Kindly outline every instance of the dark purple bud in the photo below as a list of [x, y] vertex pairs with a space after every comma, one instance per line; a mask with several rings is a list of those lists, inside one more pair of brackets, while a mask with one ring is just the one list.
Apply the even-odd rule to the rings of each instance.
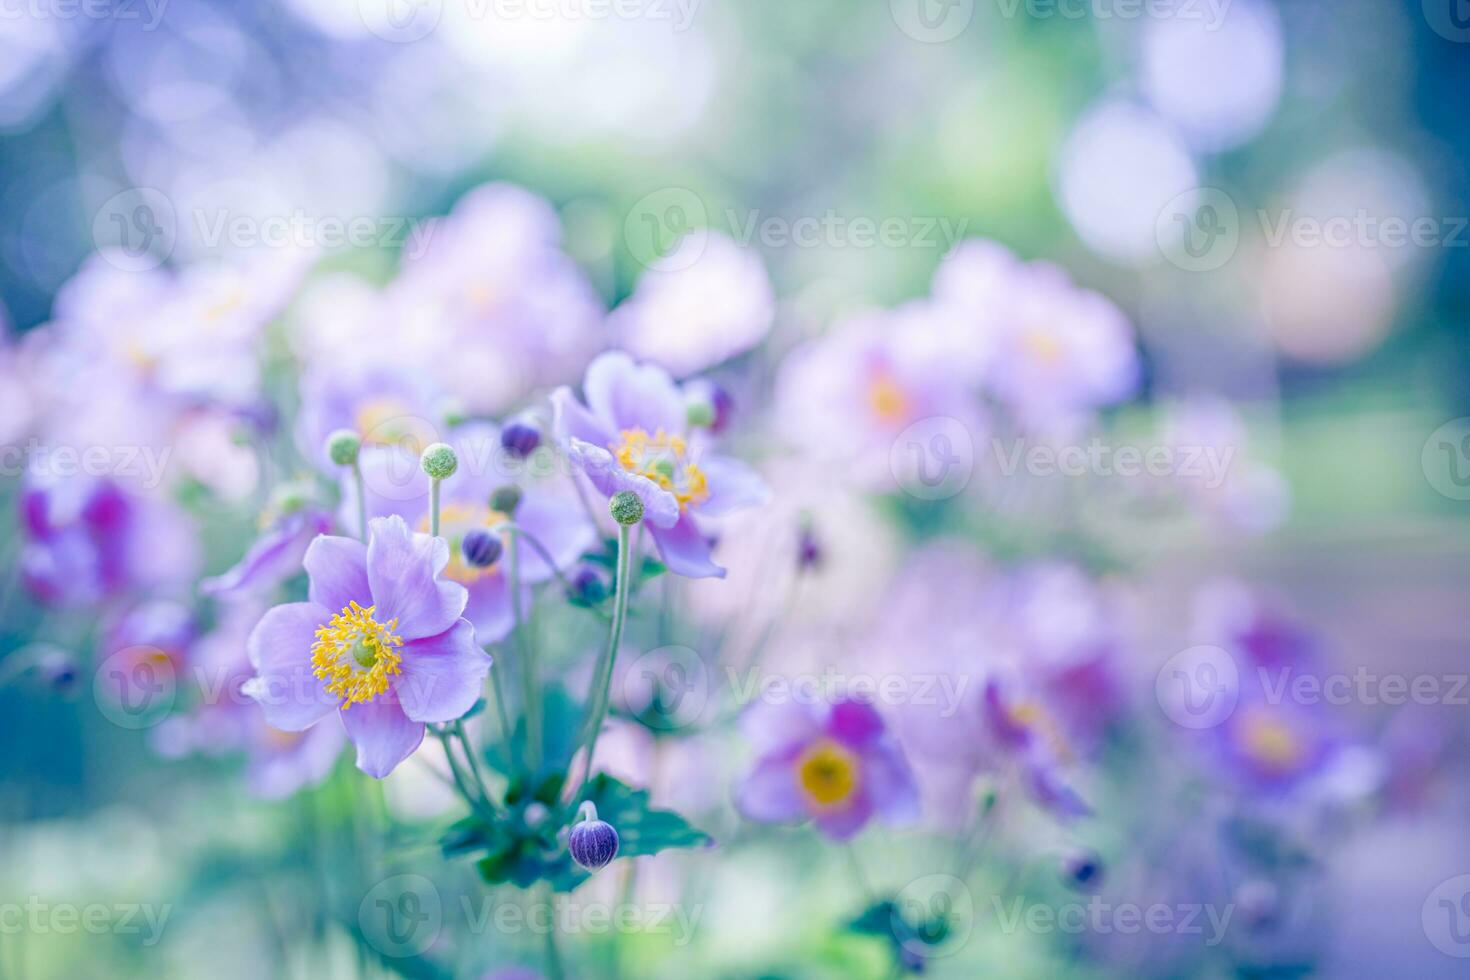
[[1077, 891], [1092, 891], [1101, 883], [1104, 873], [1104, 865], [1099, 855], [1090, 849], [1080, 848], [1066, 855], [1061, 861], [1061, 875], [1064, 884]]
[[513, 456], [519, 458], [526, 458], [539, 447], [541, 439], [539, 431], [531, 425], [521, 422], [512, 422], [501, 431], [501, 442], [503, 449]]
[[569, 835], [569, 850], [574, 860], [585, 869], [595, 872], [606, 866], [616, 857], [620, 843], [618, 833], [610, 824], [594, 818], [577, 823], [572, 828]]
[[587, 605], [597, 605], [604, 601], [610, 593], [610, 584], [606, 576], [596, 568], [590, 565], [583, 565], [571, 576], [571, 597], [574, 601]]
[[810, 527], [804, 527], [799, 534], [798, 543], [798, 568], [802, 571], [812, 571], [820, 568], [823, 558], [823, 553], [819, 542]]
[[503, 546], [499, 536], [489, 530], [475, 529], [465, 533], [461, 543], [461, 549], [466, 562], [475, 568], [487, 568], [494, 564], [502, 554]]

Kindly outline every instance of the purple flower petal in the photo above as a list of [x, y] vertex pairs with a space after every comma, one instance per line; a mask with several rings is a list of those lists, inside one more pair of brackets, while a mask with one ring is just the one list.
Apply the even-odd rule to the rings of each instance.
[[326, 515], [315, 511], [302, 511], [281, 520], [257, 539], [238, 563], [221, 575], [203, 580], [200, 585], [201, 594], [227, 598], [247, 592], [273, 588], [302, 567], [304, 552], [315, 535], [325, 533], [331, 524]]
[[640, 428], [652, 434], [661, 429], [671, 433], [683, 432], [686, 424], [686, 407], [677, 386], [663, 369], [653, 365], [637, 365], [627, 353], [615, 351], [601, 354], [588, 367], [584, 383], [587, 405], [598, 419], [615, 431]]
[[693, 578], [724, 578], [727, 570], [712, 561], [710, 544], [700, 532], [688, 514], [684, 514], [672, 527], [650, 526], [650, 530], [663, 561], [674, 573]]
[[411, 532], [403, 518], [394, 516], [370, 521], [370, 541], [367, 547], [367, 573], [378, 622], [397, 620], [396, 633], [405, 640], [434, 636], [447, 631], [460, 617], [468, 601], [463, 585], [437, 579], [449, 561], [449, 546], [443, 539]]
[[[510, 634], [514, 625], [514, 618], [507, 578], [501, 571], [497, 570], [467, 586], [468, 600], [463, 616], [473, 625], [478, 642], [485, 644], [498, 642]], [[523, 604], [528, 602], [529, 590], [524, 590]]]
[[340, 713], [349, 738], [357, 746], [357, 765], [360, 770], [375, 778], [384, 778], [400, 763], [413, 754], [422, 742], [425, 732], [424, 724], [408, 718], [396, 700], [379, 696], [374, 701], [357, 703]]
[[[524, 500], [515, 514], [516, 523], [550, 553], [558, 568], [566, 568], [575, 562], [595, 541], [596, 533], [579, 505], [573, 501], [538, 496]], [[522, 582], [537, 583], [550, 579], [555, 572], [534, 546], [521, 546], [519, 558]]]
[[643, 502], [645, 509], [645, 520], [654, 527], [670, 527], [679, 520], [680, 510], [678, 502], [673, 494], [663, 489], [647, 477], [627, 471], [621, 466], [610, 452], [597, 446], [574, 439], [568, 444], [568, 454], [574, 465], [584, 472], [598, 492], [609, 499], [620, 492], [631, 491]]
[[795, 823], [807, 819], [806, 799], [797, 783], [795, 767], [795, 749], [769, 756], [761, 760], [750, 774], [737, 785], [735, 796], [735, 805], [742, 815], [751, 820], [770, 823]]
[[805, 744], [822, 734], [822, 721], [812, 709], [796, 700], [775, 701], [757, 701], [741, 714], [740, 723], [742, 734], [758, 754], [763, 755]]
[[568, 387], [564, 386], [554, 391], [551, 398], [554, 414], [553, 428], [560, 440], [575, 439], [604, 447], [616, 441], [618, 435], [580, 404]]
[[815, 818], [816, 826], [830, 838], [840, 841], [849, 839], [861, 830], [873, 815], [873, 804], [865, 793], [858, 793], [846, 806], [818, 813]]
[[764, 481], [756, 471], [742, 462], [722, 457], [709, 457], [697, 462], [707, 478], [710, 495], [697, 506], [702, 515], [717, 517], [743, 509], [764, 504], [769, 500], [770, 493]]
[[303, 563], [310, 579], [309, 596], [311, 601], [336, 614], [354, 602], [369, 606], [372, 594], [366, 569], [367, 549], [363, 543], [351, 538], [322, 535], [312, 541], [306, 552]]
[[462, 618], [444, 634], [407, 643], [401, 648], [402, 672], [394, 688], [404, 714], [415, 721], [440, 723], [456, 720], [470, 710], [481, 695], [485, 678], [491, 665], [491, 657], [477, 645], [474, 628]]
[[867, 749], [862, 756], [862, 774], [864, 792], [883, 821], [893, 827], [914, 823], [920, 815], [919, 792], [912, 770], [898, 745], [890, 739], [885, 739]]
[[272, 727], [289, 732], [302, 731], [319, 721], [339, 705], [340, 699], [326, 691], [323, 681], [314, 674], [310, 661], [316, 630], [330, 620], [332, 614], [316, 603], [297, 603], [278, 606], [268, 611], [252, 631], [247, 642], [247, 651], [257, 674], [242, 689], [261, 704], [268, 722]]
[[885, 731], [884, 721], [875, 708], [867, 702], [855, 700], [839, 700], [832, 705], [826, 727], [827, 732], [834, 738], [852, 748], [860, 748], [881, 738]]

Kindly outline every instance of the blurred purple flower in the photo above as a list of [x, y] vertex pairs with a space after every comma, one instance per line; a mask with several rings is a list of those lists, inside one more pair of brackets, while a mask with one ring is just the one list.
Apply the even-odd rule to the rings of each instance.
[[408, 256], [389, 296], [405, 320], [403, 326], [438, 385], [472, 413], [502, 412], [539, 387], [564, 383], [575, 376], [604, 343], [602, 302], [577, 265], [562, 251], [559, 217], [545, 200], [510, 184], [489, 184], [471, 191], [457, 203], [450, 215], [423, 228], [422, 253]]
[[316, 537], [330, 530], [331, 518], [323, 511], [309, 506], [283, 515], [274, 520], [255, 541], [240, 561], [220, 575], [203, 580], [200, 584], [201, 593], [225, 600], [233, 600], [243, 595], [268, 596], [285, 581], [299, 573], [306, 550]]
[[638, 365], [625, 353], [613, 352], [601, 355], [589, 366], [584, 383], [586, 406], [578, 402], [567, 387], [553, 393], [557, 433], [573, 462], [606, 499], [624, 490], [634, 492], [644, 504], [647, 525], [662, 558], [674, 573], [696, 578], [723, 577], [726, 571], [711, 560], [711, 545], [696, 523], [695, 515], [717, 517], [765, 502], [768, 494], [763, 481], [752, 469], [734, 459], [702, 454], [689, 437], [684, 397], [665, 371], [654, 365]]
[[420, 746], [427, 723], [450, 722], [463, 716], [477, 701], [492, 660], [477, 644], [472, 625], [461, 617], [468, 598], [464, 586], [440, 578], [451, 558], [446, 540], [412, 532], [400, 516], [372, 520], [368, 544], [342, 537], [318, 536], [303, 560], [310, 579], [309, 601], [273, 607], [251, 633], [247, 647], [256, 673], [244, 690], [263, 705], [268, 724], [283, 731], [299, 733], [336, 710], [357, 750], [360, 770], [382, 779]]
[[742, 729], [759, 754], [755, 767], [736, 789], [736, 806], [747, 819], [771, 823], [793, 823], [812, 819], [823, 833], [839, 841], [852, 837], [875, 816], [890, 827], [912, 823], [919, 815], [918, 790], [905, 755], [872, 705], [857, 700], [838, 700], [829, 706], [809, 706], [793, 702], [755, 705], [742, 718]]
[[198, 544], [190, 519], [166, 501], [134, 495], [109, 479], [78, 476], [59, 478], [28, 475], [19, 498], [20, 523], [26, 538], [19, 559], [25, 583], [39, 600], [48, 604], [71, 607], [98, 603], [131, 593], [180, 587], [192, 578], [198, 563]]
[[951, 312], [949, 322], [962, 325], [964, 344], [991, 354], [984, 374], [986, 388], [1024, 423], [1048, 428], [1071, 425], [1098, 408], [1130, 398], [1138, 388], [1140, 369], [1132, 329], [1123, 313], [1103, 295], [1076, 287], [1062, 269], [1046, 262], [1023, 263], [1002, 246], [985, 240], [971, 240], [957, 247], [938, 269], [932, 289], [935, 303]]
[[742, 248], [726, 235], [709, 232], [685, 238], [677, 249], [643, 274], [632, 296], [610, 314], [608, 329], [622, 347], [638, 358], [660, 365], [679, 378], [704, 370], [755, 347], [769, 332], [775, 316], [775, 299], [770, 281], [757, 251]]

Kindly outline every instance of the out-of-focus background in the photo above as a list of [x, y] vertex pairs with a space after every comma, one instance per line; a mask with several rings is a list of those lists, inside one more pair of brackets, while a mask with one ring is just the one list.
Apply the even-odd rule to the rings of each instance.
[[[932, 976], [1461, 976], [1470, 950], [1469, 776], [1462, 765], [1470, 698], [1470, 125], [1470, 21], [1458, 0], [268, 0], [0, 0], [0, 439], [5, 519], [0, 631], [0, 977], [475, 976], [542, 967], [534, 929], [487, 925], [473, 876], [440, 868], [429, 828], [453, 809], [427, 763], [397, 773], [365, 801], [351, 772], [282, 802], [257, 799], [234, 752], [113, 698], [114, 656], [141, 643], [227, 659], [248, 629], [197, 588], [239, 561], [289, 480], [310, 468], [310, 384], [382, 357], [444, 417], [509, 417], [579, 378], [594, 352], [621, 345], [687, 379], [710, 368], [735, 407], [734, 445], [765, 473], [775, 497], [758, 518], [722, 529], [719, 552], [732, 577], [680, 590], [682, 639], [710, 663], [740, 664], [759, 641], [767, 673], [891, 672], [941, 652], [953, 678], [1001, 644], [1027, 662], [1060, 645], [1105, 644], [1127, 717], [1082, 765], [1092, 821], [1061, 831], [1005, 828], [1033, 853], [966, 878], [960, 932], [916, 958]], [[750, 834], [728, 805], [749, 753], [728, 728], [679, 740], [632, 725], [608, 737], [621, 772], [712, 830], [720, 850], [640, 860], [639, 876], [598, 883], [597, 902], [637, 913], [636, 927], [581, 930], [572, 976], [890, 976], [890, 963], [850, 921], [864, 911], [839, 844]], [[873, 316], [889, 358], [920, 361], [934, 302], [983, 318], [1007, 302], [1037, 363], [1077, 356], [1077, 377], [1032, 373], [976, 333], [957, 347], [985, 362], [984, 422], [938, 400], [924, 415], [960, 425], [972, 477], [961, 493], [899, 475], [882, 488], [821, 451], [862, 427], [822, 359], [855, 320]], [[1313, 732], [1311, 787], [1277, 785], [1306, 750], [1269, 723], [1216, 752], [1165, 690], [1222, 666], [1200, 643], [1289, 684], [1286, 702], [1333, 719]], [[354, 863], [353, 826], [429, 878], [445, 930], [436, 961], [370, 948], [345, 927], [373, 895], [333, 869]], [[1051, 320], [1079, 314], [983, 279], [1019, 261], [1081, 305], [1094, 290], [1125, 320], [1132, 363], [1085, 398], [1091, 368], [1122, 355], [1101, 342], [1047, 338]], [[925, 829], [853, 844], [876, 892], [923, 888], [953, 803], [920, 763]], [[1021, 451], [1091, 446], [1216, 450], [1220, 479], [1183, 473], [1167, 493], [1091, 455], [1075, 481]], [[134, 478], [150, 515], [113, 543], [106, 501], [76, 483], [90, 447]], [[1084, 844], [1109, 865], [1101, 917], [1039, 865]], [[979, 736], [958, 727], [912, 737], [901, 705], [887, 716], [911, 755], [959, 762]], [[1195, 785], [1264, 761], [1270, 787], [1231, 783], [1228, 799]], [[1118, 927], [1128, 902], [1170, 910], [1167, 928]], [[943, 260], [979, 239], [1011, 251], [995, 264]], [[956, 432], [930, 426], [911, 439], [948, 459]], [[513, 302], [492, 335], [475, 335], [475, 309]], [[878, 471], [907, 438], [876, 429]], [[767, 573], [788, 555], [810, 588]], [[1209, 915], [1231, 910], [1213, 943]], [[1204, 938], [1179, 924], [1192, 907]]]

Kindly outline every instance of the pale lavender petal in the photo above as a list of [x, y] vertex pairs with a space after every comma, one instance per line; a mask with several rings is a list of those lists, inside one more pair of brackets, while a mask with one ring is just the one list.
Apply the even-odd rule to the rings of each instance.
[[325, 533], [329, 528], [330, 522], [326, 515], [316, 511], [302, 511], [279, 522], [260, 536], [236, 565], [220, 575], [201, 581], [200, 592], [205, 595], [228, 597], [251, 591], [264, 591], [274, 587], [301, 569], [305, 550], [315, 535]]
[[1066, 781], [1052, 760], [1034, 753], [1024, 767], [1023, 772], [1025, 784], [1032, 798], [1041, 806], [1060, 817], [1079, 817], [1091, 815], [1093, 810]]
[[314, 727], [293, 743], [278, 747], [273, 744], [269, 735], [253, 748], [246, 775], [248, 787], [253, 794], [264, 799], [283, 799], [302, 789], [319, 784], [332, 770], [346, 740], [342, 725], [328, 722]]
[[813, 708], [794, 699], [785, 698], [778, 700], [757, 700], [739, 716], [742, 735], [758, 754], [765, 754], [807, 744], [822, 734], [822, 719]]
[[574, 439], [568, 444], [568, 454], [573, 464], [584, 472], [599, 493], [609, 499], [620, 492], [631, 491], [643, 502], [645, 509], [645, 521], [656, 527], [671, 527], [679, 520], [680, 510], [677, 499], [648, 478], [625, 470], [608, 450]]
[[461, 619], [444, 634], [407, 643], [401, 648], [402, 672], [394, 687], [403, 713], [415, 721], [441, 723], [456, 720], [470, 710], [482, 694], [485, 678], [491, 665], [491, 658], [477, 643], [474, 629], [468, 621]]
[[[496, 643], [508, 636], [514, 627], [514, 612], [509, 598], [510, 593], [506, 577], [499, 568], [467, 586], [468, 600], [463, 616], [473, 625], [477, 639], [482, 644]], [[523, 589], [523, 609], [529, 598], [529, 589]]]
[[567, 386], [555, 390], [550, 398], [553, 408], [553, 428], [559, 440], [575, 439], [596, 445], [606, 447], [618, 440], [618, 433], [596, 418], [581, 405]]
[[724, 578], [727, 570], [711, 561], [711, 544], [700, 532], [690, 517], [685, 513], [673, 527], [650, 526], [650, 531], [664, 562], [673, 573], [692, 578]]
[[653, 365], [637, 365], [627, 353], [615, 351], [601, 354], [587, 369], [584, 386], [588, 406], [596, 417], [615, 431], [641, 428], [651, 434], [660, 429], [670, 433], [682, 432], [686, 425], [686, 407], [677, 387], [664, 369]]
[[375, 617], [379, 622], [397, 620], [396, 633], [406, 641], [446, 632], [460, 617], [467, 602], [467, 593], [461, 584], [437, 579], [449, 561], [449, 548], [444, 539], [413, 533], [401, 517], [394, 516], [370, 521], [370, 541], [367, 547], [367, 573], [376, 610]]
[[892, 826], [908, 825], [916, 821], [920, 813], [919, 791], [912, 771], [900, 748], [890, 739], [884, 739], [864, 752], [862, 758], [863, 791], [883, 821]]
[[314, 724], [338, 706], [340, 699], [326, 691], [323, 681], [314, 674], [310, 661], [316, 630], [330, 619], [332, 614], [317, 604], [308, 602], [278, 606], [268, 611], [252, 631], [247, 642], [248, 653], [256, 674], [241, 689], [261, 704], [268, 723], [273, 727], [287, 732], [301, 731]]
[[770, 823], [794, 823], [807, 819], [806, 802], [796, 780], [794, 753], [789, 751], [767, 757], [759, 761], [750, 774], [737, 785], [735, 793], [735, 804], [740, 813], [748, 819]]
[[337, 614], [353, 601], [365, 606], [371, 605], [372, 595], [366, 570], [367, 548], [362, 542], [352, 538], [322, 535], [312, 541], [306, 552], [303, 563], [310, 579], [309, 594], [311, 601]]
[[708, 457], [697, 462], [708, 480], [710, 496], [697, 506], [702, 515], [716, 517], [747, 508], [762, 505], [769, 500], [770, 492], [761, 476], [752, 468], [741, 462], [723, 457]]
[[342, 721], [349, 737], [357, 747], [357, 765], [360, 770], [375, 778], [384, 778], [399, 764], [413, 754], [422, 742], [425, 732], [425, 724], [409, 719], [395, 700], [378, 696], [374, 701], [357, 703], [341, 712]]
[[844, 807], [821, 812], [816, 815], [815, 822], [818, 828], [830, 838], [840, 841], [849, 839], [861, 830], [873, 815], [873, 804], [865, 794], [859, 793]]
[[[515, 522], [548, 552], [556, 567], [564, 569], [572, 564], [592, 546], [596, 539], [595, 529], [591, 526], [582, 507], [574, 501], [547, 497], [543, 495], [525, 500], [516, 511]], [[555, 572], [533, 545], [524, 545], [519, 549], [520, 574], [522, 581], [532, 583], [547, 581]]]

